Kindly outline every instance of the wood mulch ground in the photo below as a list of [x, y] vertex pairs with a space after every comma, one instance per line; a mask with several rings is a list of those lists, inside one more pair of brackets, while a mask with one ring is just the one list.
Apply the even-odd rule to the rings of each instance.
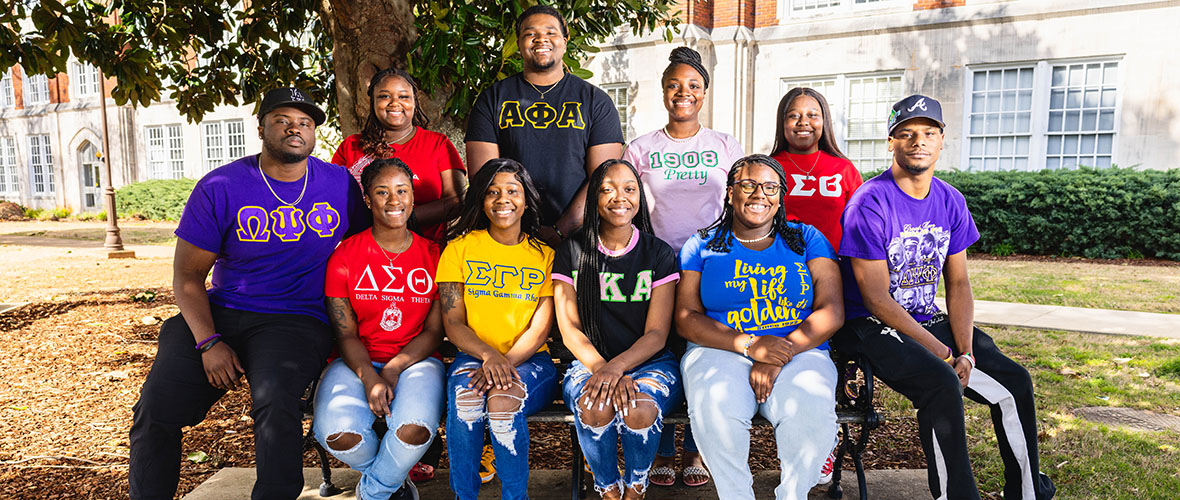
[[[0, 246], [0, 302], [29, 302], [23, 307], [0, 315], [0, 411], [0, 499], [114, 499], [127, 497], [128, 432], [134, 403], [155, 354], [159, 322], [177, 313], [170, 287], [171, 259], [158, 256], [124, 261], [109, 260], [90, 252], [39, 240], [6, 239]], [[182, 460], [179, 496], [190, 491], [222, 467], [253, 467], [253, 444], [248, 391], [231, 392], [211, 409], [205, 421], [185, 432], [184, 454], [203, 453], [203, 459]], [[889, 421], [874, 433], [866, 454], [867, 468], [924, 468], [914, 419], [907, 415]], [[534, 425], [529, 463], [536, 469], [566, 469], [570, 459], [569, 431], [563, 424]], [[771, 429], [758, 426], [752, 439], [751, 462], [753, 470], [778, 468]], [[309, 468], [317, 465], [313, 451], [306, 452], [304, 462]], [[157, 295], [151, 301], [133, 298], [149, 289]]]

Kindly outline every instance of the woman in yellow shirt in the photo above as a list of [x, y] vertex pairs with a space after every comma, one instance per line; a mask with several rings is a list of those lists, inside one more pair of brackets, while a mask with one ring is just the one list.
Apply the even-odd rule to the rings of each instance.
[[481, 482], [478, 470], [485, 428], [490, 431], [501, 483], [502, 499], [527, 499], [529, 436], [525, 418], [550, 403], [557, 383], [556, 370], [545, 345], [554, 315], [550, 273], [555, 253], [539, 239], [538, 194], [522, 164], [509, 159], [491, 159], [472, 178], [459, 218], [448, 234], [449, 242], [441, 257], [437, 277], [446, 333], [460, 352], [449, 370], [446, 432], [451, 471], [450, 486], [460, 500], [476, 500]]

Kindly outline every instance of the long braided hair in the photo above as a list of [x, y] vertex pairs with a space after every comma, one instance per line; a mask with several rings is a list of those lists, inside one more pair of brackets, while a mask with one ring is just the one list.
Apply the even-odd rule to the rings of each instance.
[[483, 209], [484, 198], [497, 173], [505, 172], [513, 174], [523, 187], [526, 205], [526, 209], [521, 219], [521, 230], [531, 246], [540, 251], [544, 244], [540, 238], [540, 220], [537, 210], [540, 205], [538, 193], [526, 169], [518, 161], [502, 158], [493, 158], [485, 163], [471, 179], [462, 204], [460, 217], [449, 226], [446, 240], [450, 241], [476, 230], [487, 230], [490, 226], [490, 221]]
[[823, 127], [818, 143], [818, 149], [833, 157], [848, 160], [839, 148], [835, 136], [835, 132], [828, 103], [822, 94], [815, 90], [807, 87], [795, 87], [788, 91], [780, 101], [777, 110], [774, 145], [770, 154], [774, 155], [788, 150], [788, 144], [785, 138], [785, 115], [792, 102], [801, 95], [811, 97], [817, 101], [821, 109], [823, 121]]
[[[706, 249], [718, 252], [728, 252], [732, 245], [734, 208], [728, 195], [724, 198], [722, 214], [709, 226], [698, 231], [701, 238], [707, 238], [712, 231], [713, 235], [706, 243]], [[801, 229], [795, 225], [790, 224], [786, 216], [784, 187], [779, 190], [779, 206], [773, 218], [772, 228], [776, 235], [784, 241], [790, 249], [800, 255], [804, 254], [805, 248]], [[771, 168], [778, 175], [780, 186], [786, 186], [785, 173], [781, 164], [769, 156], [761, 154], [752, 154], [737, 160], [729, 172], [727, 179], [728, 190], [736, 189], [734, 183], [741, 170], [748, 165], [760, 164]]]
[[379, 158], [386, 156], [390, 153], [391, 149], [385, 141], [384, 136], [385, 127], [376, 116], [375, 107], [374, 89], [384, 80], [388, 78], [401, 78], [409, 84], [414, 94], [414, 112], [411, 122], [412, 126], [426, 128], [429, 124], [429, 119], [421, 108], [420, 89], [409, 73], [401, 69], [390, 67], [377, 72], [371, 79], [367, 91], [369, 98], [369, 113], [360, 136], [360, 146], [364, 153]]
[[[600, 273], [604, 268], [603, 255], [598, 250], [601, 219], [597, 194], [602, 184], [608, 169], [615, 165], [625, 165], [634, 176], [638, 184], [639, 194], [639, 206], [632, 223], [640, 231], [651, 234], [652, 230], [646, 197], [638, 172], [629, 161], [617, 159], [608, 159], [599, 165], [587, 181], [587, 191], [583, 223], [582, 227], [571, 236], [582, 250], [577, 266], [576, 288], [578, 297], [577, 308], [583, 331], [594, 346], [602, 353], [604, 342], [599, 324], [601, 316], [601, 292]], [[632, 238], [639, 238], [640, 234], [635, 234]]]

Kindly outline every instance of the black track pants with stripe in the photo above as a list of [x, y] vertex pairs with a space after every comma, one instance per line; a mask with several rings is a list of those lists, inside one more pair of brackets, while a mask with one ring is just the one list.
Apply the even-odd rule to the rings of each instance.
[[[922, 446], [927, 459], [929, 486], [934, 499], [975, 500], [981, 498], [971, 468], [965, 433], [963, 395], [977, 402], [989, 405], [1005, 470], [1004, 499], [1045, 500], [1053, 497], [1056, 489], [1049, 477], [1039, 472], [1033, 386], [1027, 370], [1001, 353], [989, 336], [978, 328], [974, 329], [972, 352], [977, 362], [965, 391], [951, 366], [917, 342], [871, 317], [849, 320], [834, 338], [834, 347], [851, 352], [863, 352], [869, 359], [876, 377], [911, 401], [918, 410], [918, 420]], [[940, 314], [923, 324], [935, 337], [948, 346], [954, 346], [950, 324], [945, 314]]]

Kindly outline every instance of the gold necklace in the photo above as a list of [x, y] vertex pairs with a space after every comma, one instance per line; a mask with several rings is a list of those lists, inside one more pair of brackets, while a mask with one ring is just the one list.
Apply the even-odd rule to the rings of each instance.
[[632, 225], [632, 230], [628, 238], [627, 242], [622, 249], [616, 251], [608, 248], [605, 244], [600, 235], [598, 237], [598, 244], [603, 253], [609, 257], [617, 257], [623, 255], [632, 242], [637, 232], [636, 228]]
[[298, 198], [293, 202], [288, 202], [279, 197], [270, 185], [266, 175], [263, 171], [259, 162], [258, 168], [264, 182], [274, 197], [283, 204], [289, 206], [295, 206], [301, 201], [305, 194], [309, 175], [309, 171], [307, 171], [305, 166], [305, 172], [303, 177], [304, 183]]
[[526, 77], [522, 75], [522, 79], [523, 79], [536, 91], [540, 94], [540, 99], [544, 100], [546, 94], [556, 89], [558, 85], [564, 81], [565, 72], [563, 72], [561, 77], [558, 82], [556, 82], [550, 86], [546, 91], [542, 91], [534, 84], [530, 81]]
[[791, 157], [791, 153], [786, 152], [786, 157], [799, 171], [803, 172], [805, 176], [810, 176], [811, 172], [814, 170], [818, 163], [818, 160], [821, 152], [817, 151], [815, 160], [813, 162], [811, 169], [804, 171]]

